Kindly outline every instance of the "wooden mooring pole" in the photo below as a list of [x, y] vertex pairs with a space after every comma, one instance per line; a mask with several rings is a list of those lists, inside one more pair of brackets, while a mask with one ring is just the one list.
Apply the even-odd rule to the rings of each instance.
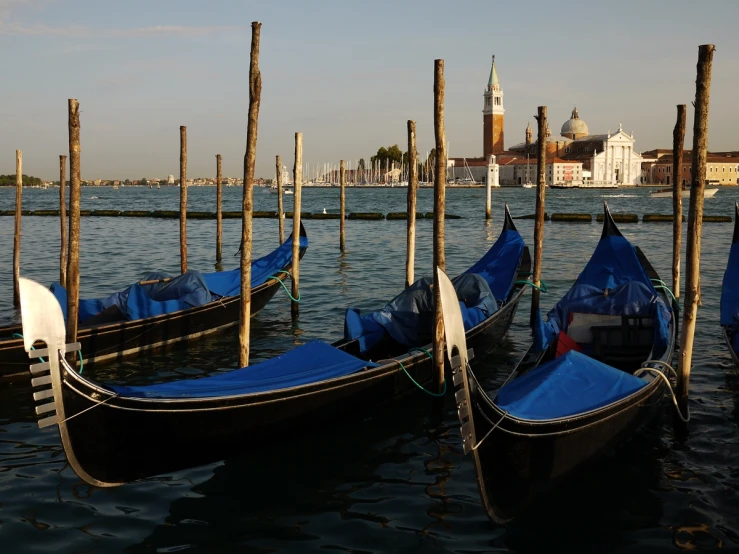
[[[69, 152], [70, 174], [69, 225], [69, 241], [67, 265], [67, 343], [76, 343], [78, 324], [79, 284], [80, 278], [79, 267], [81, 182], [80, 153], [80, 133], [79, 102], [75, 99], [68, 99], [68, 108]], [[74, 360], [74, 356], [70, 355], [69, 360]]]
[[246, 367], [249, 363], [251, 300], [251, 274], [253, 191], [257, 141], [258, 121], [262, 85], [259, 67], [259, 50], [261, 23], [252, 21], [252, 32], [249, 79], [249, 106], [246, 150], [244, 158], [241, 255], [240, 269], [241, 273], [241, 304], [239, 326], [239, 340], [240, 344], [239, 367]]
[[444, 69], [444, 60], [438, 58], [434, 63], [434, 123], [436, 156], [435, 163], [436, 167], [434, 185], [434, 189], [433, 260], [434, 286], [434, 326], [433, 351], [434, 375], [437, 393], [441, 393], [444, 389], [444, 325], [437, 267], [445, 271], [444, 228], [445, 202], [446, 168], [447, 156], [444, 123], [444, 98], [445, 92]]
[[[534, 236], [534, 258], [533, 283], [538, 287], [541, 283], [541, 276], [543, 248], [545, 202], [546, 174], [546, 146], [547, 106], [538, 106], [538, 113], [535, 117], [538, 123], [537, 156], [537, 189]], [[531, 311], [530, 322], [534, 322], [540, 303], [540, 291], [536, 287], [532, 291]]]
[[217, 165], [216, 172], [216, 205], [216, 262], [220, 264], [222, 261], [222, 232], [223, 234], [222, 224], [222, 158], [220, 154], [216, 154], [216, 161]]
[[407, 124], [408, 136], [408, 145], [409, 171], [407, 197], [407, 249], [406, 272], [405, 287], [408, 288], [414, 281], [415, 243], [415, 234], [417, 201], [418, 175], [416, 143], [416, 122], [412, 120], [408, 120]]
[[278, 154], [276, 157], [276, 174], [277, 196], [278, 194], [277, 203], [278, 222], [279, 230], [279, 245], [283, 244], [285, 240], [284, 233], [284, 212], [282, 190], [282, 169], [281, 158]]
[[179, 216], [180, 244], [181, 272], [183, 274], [187, 272], [187, 239], [186, 232], [187, 210], [187, 141], [186, 126], [180, 126], [180, 212]]
[[688, 402], [689, 384], [698, 304], [700, 299], [700, 259], [704, 194], [706, 178], [706, 167], [709, 105], [714, 44], [700, 45], [697, 69], [695, 108], [693, 132], [692, 165], [692, 181], [689, 210], [687, 239], [685, 297], [680, 345], [680, 363], [677, 390], [678, 405], [684, 417], [688, 417]]
[[680, 270], [681, 248], [682, 218], [683, 213], [682, 204], [682, 171], [683, 155], [686, 121], [686, 105], [677, 105], [677, 119], [673, 134], [673, 234], [672, 290], [675, 297], [679, 299], [680, 295]]
[[22, 194], [22, 150], [16, 150], [16, 194], [15, 217], [14, 243], [13, 256], [13, 303], [16, 308], [20, 308], [20, 293], [19, 289], [20, 269], [21, 243]]
[[[299, 298], [300, 233], [302, 175], [303, 135], [300, 131], [295, 134], [295, 159], [293, 171], [294, 194], [292, 246], [292, 266], [291, 271], [292, 275], [291, 279], [292, 283], [291, 292], [292, 298]], [[291, 305], [291, 312], [293, 316], [299, 315], [299, 307], [298, 302], [293, 301]]]
[[346, 183], [345, 166], [345, 161], [341, 159], [340, 164], [340, 248], [341, 252], [345, 252], [345, 216], [346, 218], [345, 209], [345, 187]]
[[59, 155], [60, 167], [60, 233], [61, 237], [60, 256], [60, 284], [66, 288], [67, 274], [67, 250], [68, 246], [66, 212], [67, 208], [65, 195], [66, 181], [66, 167], [67, 155]]

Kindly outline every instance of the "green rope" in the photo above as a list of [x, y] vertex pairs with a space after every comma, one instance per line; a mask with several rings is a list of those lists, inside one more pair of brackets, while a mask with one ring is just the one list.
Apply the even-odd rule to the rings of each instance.
[[[431, 396], [436, 397], [442, 397], [446, 394], [447, 388], [447, 383], [444, 379], [443, 386], [443, 390], [439, 393], [434, 393], [426, 389], [413, 378], [406, 369], [402, 363], [398, 359], [398, 364], [412, 382], [422, 391]], [[414, 348], [408, 351], [409, 355], [414, 352], [422, 352], [426, 354], [433, 360], [433, 356], [428, 350], [421, 348]]]
[[[78, 355], [80, 363], [80, 368], [79, 373], [82, 374], [84, 365], [83, 359], [82, 355], [81, 350], [78, 350]], [[14, 333], [12, 336], [14, 338], [24, 338], [22, 334], [18, 333]], [[45, 361], [42, 356], [38, 358], [41, 362], [45, 362]], [[35, 350], [35, 348], [32, 344], [31, 349], [31, 350]]]
[[[301, 296], [299, 290], [297, 299], [293, 297], [288, 289], [284, 283], [284, 281], [275, 275], [270, 275], [269, 278], [272, 278], [278, 281], [282, 286], [289, 298], [294, 302], [299, 303]], [[287, 274], [285, 275], [291, 276], [290, 272], [283, 270], [279, 270], [275, 273], [283, 274]]]
[[545, 293], [548, 292], [548, 288], [546, 284], [543, 280], [540, 280], [540, 285], [538, 286], [531, 281], [527, 280], [518, 280], [514, 281], [514, 285], [529, 285], [538, 290]]
[[671, 298], [677, 306], [678, 312], [680, 309], [679, 300], [675, 297], [673, 293], [666, 283], [660, 279], [650, 279], [655, 289], [661, 289], [667, 292]]

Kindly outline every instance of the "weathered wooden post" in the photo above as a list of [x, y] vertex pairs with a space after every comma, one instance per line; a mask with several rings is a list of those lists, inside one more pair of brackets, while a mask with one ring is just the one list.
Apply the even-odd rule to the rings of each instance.
[[217, 225], [216, 234], [217, 234], [216, 241], [216, 262], [221, 264], [222, 258], [222, 232], [223, 234], [222, 224], [222, 158], [220, 154], [216, 154], [216, 160], [217, 164], [216, 177], [217, 196], [216, 200], [217, 204], [216, 211], [216, 227]]
[[486, 180], [486, 198], [485, 219], [489, 221], [492, 217], [491, 204], [491, 195], [492, 183], [488, 177]]
[[244, 160], [241, 259], [240, 269], [241, 273], [241, 303], [239, 327], [239, 338], [240, 344], [239, 367], [246, 367], [249, 363], [250, 321], [251, 313], [251, 275], [253, 188], [256, 154], [258, 122], [262, 83], [259, 67], [259, 48], [261, 23], [252, 21], [252, 33], [249, 80], [249, 103], [247, 137], [247, 142]]
[[444, 327], [437, 267], [445, 271], [444, 230], [445, 200], [446, 168], [447, 156], [444, 123], [444, 95], [445, 91], [444, 72], [444, 60], [438, 58], [435, 62], [434, 83], [434, 121], [436, 156], [436, 167], [434, 185], [435, 202], [434, 200], [433, 251], [434, 294], [434, 327], [433, 352], [434, 374], [437, 392], [441, 394], [444, 384]]
[[187, 272], [187, 239], [186, 232], [187, 210], [187, 143], [186, 126], [180, 126], [180, 214], [179, 212], [181, 273], [183, 274]]
[[[78, 325], [79, 283], [80, 279], [79, 268], [81, 176], [80, 169], [80, 131], [79, 104], [77, 99], [68, 99], [68, 108], [69, 152], [70, 174], [69, 225], [69, 241], [67, 265], [67, 344], [76, 342]], [[75, 359], [70, 355], [70, 360]]]
[[672, 275], [673, 277], [672, 288], [673, 293], [676, 298], [680, 298], [680, 267], [681, 245], [682, 219], [683, 210], [682, 207], [682, 171], [683, 155], [686, 121], [686, 105], [677, 105], [677, 119], [673, 134], [673, 166], [672, 170], [673, 176], [673, 252]]
[[417, 202], [416, 200], [418, 184], [418, 175], [416, 143], [416, 122], [409, 119], [407, 123], [408, 135], [409, 171], [407, 198], [407, 252], [406, 271], [405, 288], [409, 287], [414, 281], [415, 241], [416, 207]]
[[345, 187], [346, 183], [345, 168], [345, 161], [340, 159], [340, 251], [345, 252]]
[[[538, 123], [537, 154], [537, 192], [535, 216], [534, 245], [534, 259], [533, 282], [537, 287], [541, 285], [541, 275], [543, 251], [546, 175], [546, 144], [547, 106], [538, 106], [538, 113], [535, 117]], [[531, 322], [534, 322], [540, 303], [540, 291], [535, 287], [532, 292], [531, 311]]]
[[282, 190], [282, 169], [281, 158], [278, 154], [276, 157], [276, 181], [278, 198], [277, 201], [278, 221], [279, 229], [279, 241], [280, 245], [284, 243], [285, 240], [284, 235], [284, 214]]
[[[293, 298], [299, 298], [299, 291], [300, 235], [302, 172], [302, 155], [303, 135], [300, 131], [295, 134], [295, 159], [293, 171], [294, 193], [293, 222], [292, 245], [292, 280], [291, 294]], [[299, 306], [297, 302], [293, 301], [291, 307], [291, 314], [296, 317], [299, 313]]]
[[16, 308], [20, 307], [20, 293], [19, 289], [20, 269], [21, 241], [22, 196], [22, 150], [16, 150], [16, 195], [15, 218], [14, 244], [13, 257], [13, 301]]
[[66, 178], [66, 165], [67, 155], [60, 155], [60, 217], [61, 237], [60, 260], [60, 284], [66, 288], [67, 272], [67, 232], [66, 211], [67, 209], [65, 196]]
[[712, 44], [699, 46], [699, 57], [697, 67], [696, 92], [693, 134], [692, 163], [692, 181], [689, 211], [687, 240], [685, 297], [680, 345], [681, 352], [677, 396], [679, 408], [684, 417], [688, 417], [688, 405], [689, 379], [692, 361], [692, 355], [698, 304], [700, 297], [700, 259], [704, 194], [706, 178], [706, 166], [709, 104], [713, 55], [715, 48]]

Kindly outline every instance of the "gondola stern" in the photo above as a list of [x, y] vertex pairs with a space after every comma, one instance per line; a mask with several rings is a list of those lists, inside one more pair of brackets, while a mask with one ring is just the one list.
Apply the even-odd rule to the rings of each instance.
[[608, 236], [623, 236], [612, 217], [611, 213], [606, 201], [604, 201], [604, 214], [603, 229], [602, 233], [601, 238], [602, 239]]
[[735, 202], [735, 217], [732, 244], [739, 242], [739, 202]]

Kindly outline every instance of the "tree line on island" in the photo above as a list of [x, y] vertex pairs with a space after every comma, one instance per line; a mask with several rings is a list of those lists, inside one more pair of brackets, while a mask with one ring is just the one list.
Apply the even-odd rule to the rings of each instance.
[[[24, 186], [42, 186], [42, 181], [39, 177], [28, 176], [24, 174], [22, 177], [22, 181]], [[16, 174], [10, 175], [0, 175], [0, 186], [16, 186]]]

